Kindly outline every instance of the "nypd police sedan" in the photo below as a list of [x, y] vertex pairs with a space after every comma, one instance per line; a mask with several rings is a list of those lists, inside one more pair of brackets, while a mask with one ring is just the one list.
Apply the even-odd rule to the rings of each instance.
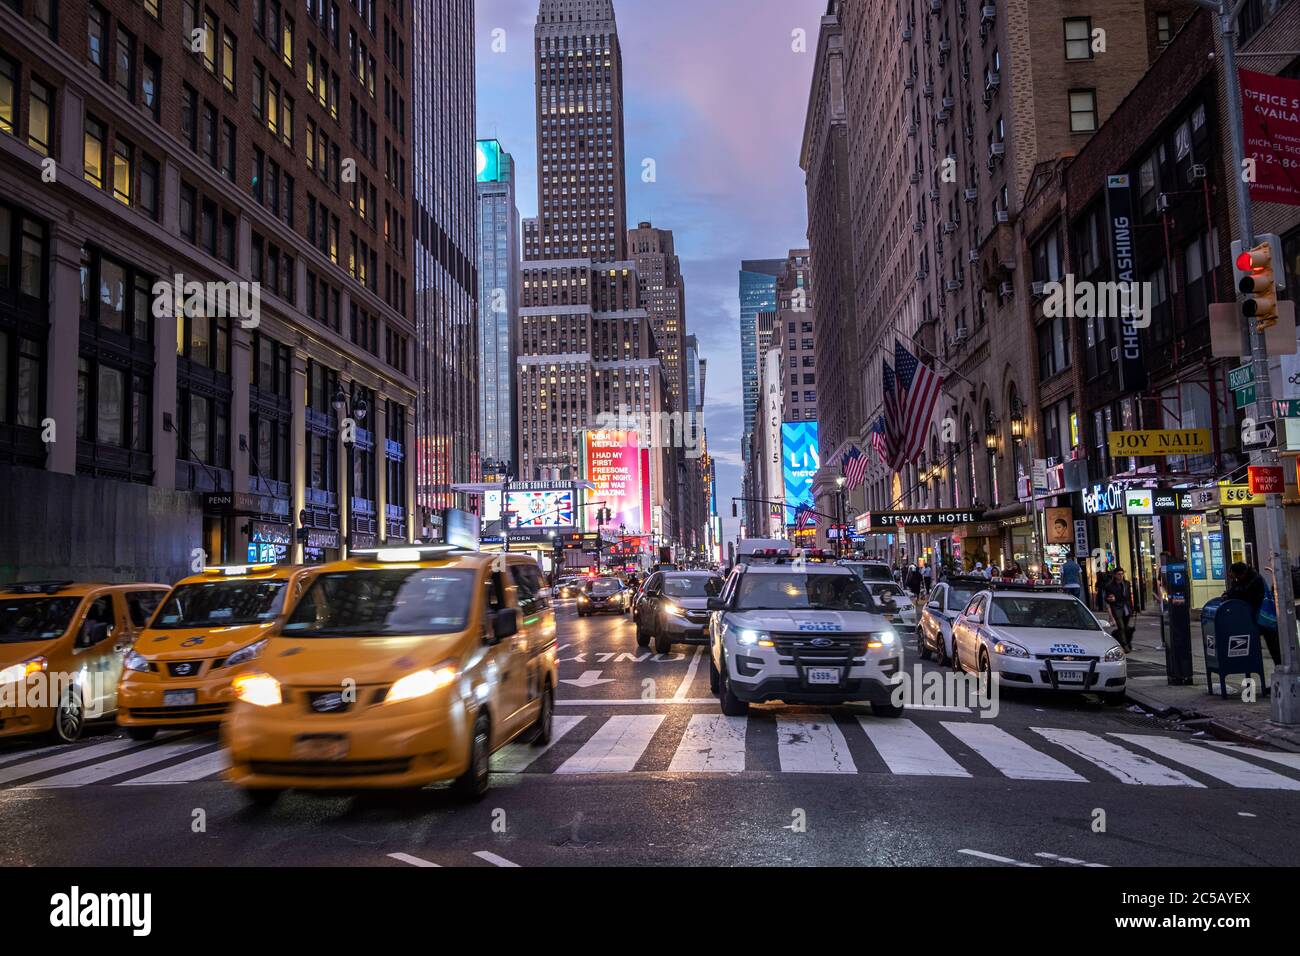
[[735, 566], [720, 596], [710, 599], [710, 684], [726, 716], [743, 716], [751, 702], [822, 703], [867, 702], [876, 715], [897, 717], [903, 712], [892, 696], [902, 662], [902, 644], [891, 625], [878, 612], [861, 579], [848, 568], [831, 564], [794, 562], [784, 552], [773, 557], [757, 556]]
[[1093, 692], [1114, 703], [1123, 699], [1127, 675], [1124, 651], [1082, 601], [1066, 593], [1037, 590], [994, 590], [978, 592], [953, 625], [953, 665], [959, 670], [975, 670], [988, 682], [996, 673], [1004, 686]]

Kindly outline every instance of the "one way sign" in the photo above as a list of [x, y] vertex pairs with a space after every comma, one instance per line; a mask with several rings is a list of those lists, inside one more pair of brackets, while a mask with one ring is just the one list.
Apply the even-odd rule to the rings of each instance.
[[1242, 449], [1246, 452], [1258, 451], [1274, 447], [1277, 439], [1277, 433], [1274, 420], [1268, 420], [1252, 423], [1249, 419], [1243, 424], [1242, 437]]

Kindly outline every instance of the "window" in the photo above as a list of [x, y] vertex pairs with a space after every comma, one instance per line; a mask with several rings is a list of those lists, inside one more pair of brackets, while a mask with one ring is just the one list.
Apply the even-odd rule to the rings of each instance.
[[180, 226], [181, 234], [192, 244], [196, 239], [196, 218], [197, 196], [195, 188], [187, 184], [182, 184], [180, 199]]
[[230, 120], [223, 118], [220, 151], [220, 167], [223, 175], [233, 183], [236, 178], [236, 161], [237, 133], [236, 128]]
[[1070, 125], [1071, 132], [1094, 132], [1097, 127], [1096, 96], [1095, 90], [1087, 89], [1085, 90], [1070, 90], [1069, 95]]
[[113, 193], [115, 199], [126, 205], [131, 206], [133, 182], [134, 152], [133, 147], [119, 136], [116, 141], [114, 150]]
[[129, 101], [134, 102], [135, 98], [135, 38], [119, 25], [117, 32], [117, 51], [114, 82], [119, 92]]
[[16, 96], [18, 87], [17, 66], [13, 61], [0, 55], [0, 131], [11, 135], [15, 133], [17, 121]]
[[137, 207], [151, 218], [157, 220], [159, 211], [158, 203], [159, 175], [159, 169], [158, 162], [147, 154], [142, 153], [140, 159], [137, 198]]
[[187, 84], [183, 84], [181, 126], [182, 137], [192, 151], [197, 151], [197, 132], [198, 100], [196, 91]]
[[264, 69], [260, 63], [254, 61], [252, 104], [252, 111], [255, 118], [262, 119], [264, 115], [265, 85]]
[[294, 21], [286, 15], [283, 20], [281, 48], [284, 64], [293, 70], [294, 62]]
[[1168, 14], [1159, 14], [1156, 19], [1157, 29], [1157, 43], [1161, 45], [1167, 44], [1171, 41], [1173, 33], [1172, 17]]
[[218, 135], [217, 131], [218, 119], [217, 109], [205, 100], [201, 128], [201, 153], [213, 167], [218, 167]]
[[84, 143], [83, 154], [84, 178], [93, 185], [100, 189], [104, 188], [105, 129], [103, 124], [87, 114], [84, 129]]
[[147, 108], [155, 121], [160, 120], [160, 102], [161, 62], [157, 55], [146, 49], [143, 59], [141, 87], [142, 101], [143, 105]]
[[203, 22], [202, 53], [204, 68], [210, 73], [217, 74], [217, 43], [220, 35], [216, 15], [208, 9], [204, 14]]
[[89, 62], [97, 69], [103, 79], [108, 80], [108, 63], [106, 54], [107, 36], [107, 15], [103, 8], [93, 2], [89, 5], [87, 24], [87, 54]]
[[[28, 116], [28, 143], [41, 154], [48, 156], [50, 151], [54, 112], [54, 90], [38, 78], [32, 77], [30, 82]], [[0, 113], [4, 111], [0, 101]], [[0, 90], [0, 100], [4, 97]], [[4, 84], [0, 80], [0, 88]]]
[[1091, 26], [1091, 18], [1068, 18], [1064, 20], [1065, 53], [1067, 61], [1092, 59]]
[[228, 29], [224, 31], [223, 44], [222, 81], [225, 89], [233, 95], [236, 91], [236, 39], [233, 33]]

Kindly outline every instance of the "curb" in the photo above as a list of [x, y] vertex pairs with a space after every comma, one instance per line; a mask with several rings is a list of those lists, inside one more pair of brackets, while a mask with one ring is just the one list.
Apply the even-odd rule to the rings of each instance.
[[1126, 690], [1127, 699], [1160, 718], [1175, 718], [1185, 723], [1196, 722], [1217, 739], [1238, 743], [1269, 746], [1286, 752], [1300, 753], [1300, 742], [1253, 728], [1233, 718], [1216, 718], [1208, 717], [1195, 709], [1172, 706], [1161, 701], [1158, 697], [1143, 691]]

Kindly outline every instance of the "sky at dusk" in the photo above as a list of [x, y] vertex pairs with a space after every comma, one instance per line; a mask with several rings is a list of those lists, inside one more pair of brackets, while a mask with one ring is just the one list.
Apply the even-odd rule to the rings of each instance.
[[[730, 526], [730, 497], [740, 493], [740, 438], [743, 427], [739, 345], [738, 271], [741, 259], [783, 257], [789, 249], [806, 246], [806, 194], [798, 162], [818, 30], [827, 0], [614, 0], [623, 53], [628, 224], [644, 220], [673, 231], [687, 290], [687, 333], [697, 335], [707, 364], [706, 425], [719, 476], [718, 511]], [[538, 0], [477, 0], [477, 116], [479, 137], [497, 138], [516, 160], [520, 216], [537, 214], [533, 36]], [[655, 160], [656, 182], [642, 182], [643, 159]], [[504, 52], [492, 50], [496, 30], [504, 30]], [[806, 50], [795, 52], [797, 28], [806, 34]]]

